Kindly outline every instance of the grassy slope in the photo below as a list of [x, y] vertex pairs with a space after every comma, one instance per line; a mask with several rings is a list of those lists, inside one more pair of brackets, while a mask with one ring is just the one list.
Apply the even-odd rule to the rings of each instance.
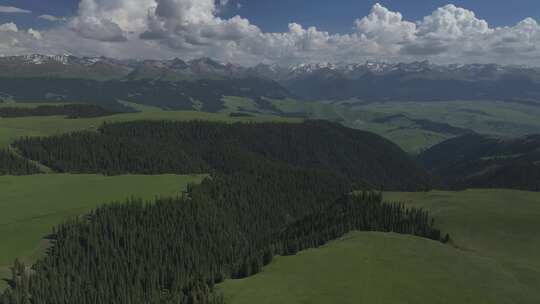
[[290, 122], [301, 122], [299, 119], [282, 118], [275, 116], [259, 115], [251, 117], [230, 117], [226, 114], [221, 113], [217, 114], [191, 111], [146, 111], [148, 112], [120, 114], [105, 117], [78, 119], [68, 119], [59, 116], [39, 117], [7, 118], [0, 118], [0, 148], [8, 145], [21, 136], [45, 136], [74, 131], [85, 130], [94, 130], [105, 122], [120, 122], [142, 120], [200, 120], [219, 121], [231, 123], [236, 122], [267, 122], [271, 121]]
[[536, 299], [536, 303], [540, 303], [540, 290], [536, 287], [540, 286], [540, 233], [540, 193], [508, 190], [470, 190], [458, 192], [402, 193], [391, 193], [386, 195], [387, 199], [404, 201], [411, 205], [425, 208], [431, 211], [436, 219], [438, 227], [451, 233], [457, 247], [469, 252], [494, 259], [502, 270], [509, 274], [521, 288], [524, 294]]
[[68, 218], [86, 213], [100, 204], [126, 199], [132, 196], [145, 198], [149, 200], [157, 196], [172, 196], [180, 194], [189, 182], [200, 182], [203, 176], [160, 175], [156, 176], [138, 176], [134, 175], [109, 177], [94, 175], [48, 174], [17, 177], [0, 175], [0, 279], [6, 277], [9, 266], [17, 256], [31, 263], [43, 250], [46, 245], [42, 238], [50, 233], [55, 225], [59, 224]]
[[[508, 136], [518, 136], [534, 133], [540, 133], [540, 107], [507, 102], [473, 101], [423, 102], [393, 102], [357, 104], [288, 100], [271, 100], [274, 106], [285, 113], [302, 113], [313, 119], [323, 119], [340, 122], [349, 127], [366, 130], [382, 135], [399, 145], [408, 152], [415, 153], [454, 136], [452, 135], [426, 130], [408, 120], [397, 120], [387, 123], [376, 123], [375, 119], [396, 114], [404, 114], [413, 119], [425, 119], [471, 130], [481, 133]], [[0, 147], [5, 146], [20, 136], [30, 136], [49, 135], [62, 132], [96, 128], [105, 121], [109, 122], [151, 119], [182, 120], [198, 119], [230, 122], [243, 121], [283, 121], [296, 122], [301, 119], [280, 118], [266, 110], [259, 109], [258, 105], [251, 99], [231, 96], [222, 98], [227, 109], [220, 113], [210, 113], [183, 111], [164, 111], [158, 108], [142, 106], [132, 103], [122, 102], [144, 113], [121, 114], [102, 118], [68, 120], [61, 117], [41, 117], [6, 119], [0, 118]], [[268, 113], [249, 117], [229, 117], [228, 113], [242, 111]]]
[[40, 106], [50, 105], [54, 106], [61, 105], [65, 105], [70, 103], [62, 103], [58, 102], [58, 103], [53, 102], [41, 103], [17, 103], [13, 102], [9, 103], [10, 102], [3, 102], [5, 103], [0, 102], [0, 108], [8, 107], [13, 108], [11, 107], [20, 108], [36, 108]]
[[393, 114], [398, 113], [407, 114], [415, 118], [429, 119], [434, 121], [443, 122], [456, 126], [471, 129], [481, 133], [516, 136], [540, 132], [540, 121], [537, 119], [540, 114], [540, 104], [536, 106], [524, 105], [510, 102], [488, 101], [450, 101], [448, 102], [434, 102], [430, 103], [422, 102], [406, 102], [374, 103], [359, 107], [361, 108], [379, 112]]
[[322, 303], [519, 303], [539, 303], [540, 293], [537, 289], [540, 284], [540, 236], [536, 233], [540, 227], [540, 193], [499, 190], [472, 190], [463, 192], [389, 193], [386, 198], [393, 200], [406, 200], [410, 204], [430, 209], [441, 227], [452, 234], [457, 248], [410, 236], [376, 233], [353, 233], [342, 239], [331, 243], [321, 248], [305, 251], [294, 257], [279, 257], [259, 275], [243, 280], [229, 280], [219, 287], [224, 293], [229, 304], [256, 303]]
[[286, 113], [306, 113], [310, 118], [331, 120], [340, 122], [349, 127], [373, 132], [383, 136], [396, 143], [403, 149], [408, 152], [416, 153], [422, 149], [443, 141], [451, 136], [420, 129], [416, 126], [409, 123], [396, 125], [384, 123], [375, 123], [373, 120], [389, 115], [388, 114], [365, 108], [356, 108], [352, 106], [344, 104], [336, 104], [325, 102], [308, 102], [289, 100], [284, 101], [273, 101], [274, 106]]
[[347, 126], [374, 132], [386, 137], [399, 145], [408, 152], [417, 152], [452, 137], [451, 135], [421, 129], [415, 124], [410, 122], [375, 123], [374, 119], [396, 114], [404, 114], [413, 119], [425, 119], [437, 122], [447, 123], [452, 126], [470, 129], [480, 133], [509, 136], [519, 136], [534, 133], [540, 133], [540, 106], [532, 106], [506, 102], [474, 101], [424, 102], [394, 102], [355, 104], [322, 102], [307, 102], [291, 100], [280, 101], [275, 99], [272, 103], [279, 109], [287, 113], [306, 113], [312, 118], [340, 121]]
[[231, 96], [226, 96], [222, 98], [225, 108], [224, 113], [241, 112], [258, 112], [259, 108], [257, 104], [250, 98]]
[[[323, 119], [340, 122], [349, 127], [371, 131], [386, 137], [399, 145], [408, 152], [415, 153], [452, 137], [453, 135], [425, 130], [411, 121], [393, 121], [389, 123], [378, 123], [372, 121], [378, 118], [396, 114], [404, 114], [413, 119], [425, 119], [471, 130], [481, 133], [508, 136], [518, 136], [534, 133], [540, 133], [540, 106], [525, 105], [508, 102], [484, 101], [413, 102], [390, 102], [357, 104], [304, 101], [288, 99], [286, 100], [271, 100], [274, 106], [285, 113], [302, 113], [313, 119]], [[137, 104], [121, 102], [144, 113], [136, 113], [115, 115], [103, 118], [68, 120], [58, 117], [0, 119], [0, 147], [5, 146], [14, 139], [23, 136], [34, 136], [55, 134], [61, 131], [72, 131], [96, 127], [105, 121], [119, 121], [153, 119], [182, 120], [196, 119], [224, 121], [228, 122], [243, 121], [300, 121], [296, 119], [280, 118], [271, 114], [252, 117], [229, 117], [228, 113], [245, 111], [252, 112], [271, 113], [267, 110], [261, 110], [252, 99], [231, 96], [222, 98], [227, 109], [220, 113], [208, 113], [184, 111], [164, 111], [158, 108], [142, 106]]]

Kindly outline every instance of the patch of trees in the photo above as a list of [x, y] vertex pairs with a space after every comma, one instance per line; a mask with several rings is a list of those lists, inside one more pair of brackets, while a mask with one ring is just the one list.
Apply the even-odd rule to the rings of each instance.
[[520, 138], [500, 138], [476, 134], [472, 134], [448, 140], [427, 150], [420, 155], [420, 159], [424, 166], [434, 174], [440, 177], [444, 186], [455, 189], [472, 188], [507, 188], [540, 191], [540, 135], [532, 135]]
[[10, 118], [36, 116], [66, 116], [69, 118], [88, 118], [106, 116], [115, 114], [115, 112], [107, 110], [97, 105], [85, 104], [67, 104], [65, 105], [44, 105], [33, 108], [19, 107], [0, 107], [0, 117]]
[[252, 114], [240, 112], [233, 112], [228, 115], [231, 117], [254, 117], [254, 115]]
[[122, 204], [113, 204], [99, 208], [88, 216], [74, 219], [58, 227], [51, 237], [53, 245], [48, 254], [28, 271], [19, 265], [14, 266], [11, 287], [2, 296], [1, 304], [37, 303], [42, 304], [76, 303], [81, 304], [108, 303], [126, 304], [173, 303], [223, 303], [223, 299], [212, 287], [226, 278], [243, 278], [257, 273], [277, 255], [290, 255], [306, 248], [317, 247], [352, 230], [394, 231], [440, 240], [440, 232], [433, 227], [433, 222], [423, 210], [407, 209], [400, 205], [384, 203], [380, 194], [368, 192], [356, 195], [342, 195], [351, 191], [353, 186], [344, 178], [331, 172], [315, 169], [303, 169], [275, 162], [254, 163], [249, 160], [246, 168], [226, 174], [215, 174], [198, 186], [191, 186], [182, 197], [158, 199], [150, 205], [134, 199]]
[[229, 124], [196, 121], [192, 122], [135, 122], [103, 125], [98, 132], [82, 132], [43, 138], [28, 138], [17, 141], [14, 145], [29, 159], [36, 160], [59, 172], [119, 174], [204, 173], [214, 172], [229, 173], [245, 170], [248, 163], [276, 162], [306, 169], [321, 169], [343, 177], [357, 185], [358, 189], [373, 189], [418, 191], [429, 189], [431, 182], [430, 176], [405, 153], [395, 145], [379, 136], [366, 132], [349, 129], [333, 123], [318, 121], [310, 121], [300, 124], [272, 123]]
[[474, 133], [474, 131], [469, 129], [456, 127], [450, 125], [445, 123], [432, 121], [425, 119], [415, 119], [411, 118], [406, 115], [402, 114], [394, 114], [385, 116], [374, 119], [372, 122], [385, 124], [389, 123], [398, 122], [402, 120], [409, 121], [417, 125], [420, 129], [439, 133], [443, 133], [457, 136]]
[[211, 176], [198, 185], [191, 185], [181, 197], [159, 198], [150, 204], [134, 198], [124, 203], [114, 203], [99, 208], [87, 216], [72, 219], [56, 228], [50, 236], [52, 246], [46, 255], [29, 269], [18, 261], [13, 265], [10, 286], [0, 298], [0, 304], [60, 304], [64, 303], [171, 304], [223, 304], [223, 299], [213, 286], [227, 278], [244, 278], [260, 272], [277, 255], [292, 255], [303, 249], [317, 247], [354, 230], [405, 233], [440, 241], [448, 241], [448, 236], [441, 238], [441, 234], [425, 211], [384, 202], [381, 193], [370, 192], [352, 193], [359, 187], [369, 188], [377, 185], [400, 189], [423, 190], [429, 185], [429, 180], [401, 150], [380, 137], [327, 122], [310, 121], [303, 124], [238, 124], [228, 125], [206, 122], [145, 122], [105, 125], [97, 132], [84, 132], [45, 138], [20, 140], [16, 145], [24, 154], [65, 172], [144, 173], [181, 173], [210, 172]]
[[40, 169], [37, 166], [25, 159], [16, 155], [10, 151], [6, 149], [0, 149], [0, 175], [24, 175], [35, 174], [40, 173]]
[[382, 195], [374, 192], [365, 192], [355, 195], [345, 195], [323, 211], [314, 213], [289, 226], [279, 235], [279, 239], [284, 241], [283, 254], [295, 254], [299, 251], [320, 246], [330, 241], [338, 238], [351, 231], [369, 231], [390, 232], [420, 236], [434, 240], [440, 240], [446, 243], [451, 239], [448, 234], [442, 237], [440, 230], [434, 228], [434, 222], [425, 210], [413, 208], [407, 208], [400, 204], [383, 203]]

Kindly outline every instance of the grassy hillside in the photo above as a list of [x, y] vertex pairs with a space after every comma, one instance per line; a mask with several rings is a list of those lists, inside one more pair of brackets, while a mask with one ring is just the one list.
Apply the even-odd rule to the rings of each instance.
[[498, 269], [492, 260], [469, 254], [438, 243], [408, 236], [389, 234], [356, 232], [318, 249], [305, 251], [295, 256], [278, 258], [260, 274], [248, 279], [227, 281], [219, 287], [225, 294], [227, 304], [269, 303], [293, 304], [300, 303], [324, 304], [331, 303], [369, 303], [373, 304], [386, 303], [496, 303], [507, 303], [515, 296], [519, 296], [519, 288], [513, 281], [511, 277]]
[[503, 190], [470, 190], [465, 192], [387, 193], [386, 199], [407, 201], [409, 205], [427, 208], [436, 219], [437, 226], [451, 234], [455, 247], [413, 237], [376, 233], [355, 233], [320, 248], [303, 252], [296, 256], [278, 258], [259, 275], [243, 280], [229, 280], [218, 287], [223, 291], [228, 304], [257, 303], [375, 303], [539, 303], [540, 293], [537, 289], [540, 284], [540, 238], [537, 233], [540, 226], [540, 193]]
[[[160, 108], [122, 101], [123, 105], [143, 112], [115, 115], [103, 118], [69, 120], [59, 117], [50, 117], [18, 119], [0, 119], [0, 147], [21, 136], [49, 135], [69, 131], [94, 128], [106, 121], [114, 122], [151, 119], [149, 120], [190, 120], [194, 119], [231, 122], [240, 121], [278, 121], [299, 122], [301, 118], [285, 118], [279, 116], [295, 116], [339, 122], [349, 127], [373, 132], [383, 136], [396, 143], [407, 152], [417, 153], [448, 139], [470, 131], [486, 134], [508, 136], [520, 136], [528, 134], [540, 133], [540, 106], [512, 102], [484, 101], [413, 102], [389, 102], [371, 103], [312, 101], [301, 101], [292, 99], [268, 100], [268, 108], [264, 108], [252, 99], [245, 97], [226, 96], [222, 98], [223, 108], [221, 113], [208, 113], [192, 111], [165, 111]], [[230, 117], [229, 113], [247, 112], [254, 117]], [[274, 107], [275, 111], [271, 109], [270, 104]], [[25, 104], [17, 103], [17, 106]]]
[[428, 209], [437, 221], [437, 226], [451, 234], [456, 246], [461, 249], [496, 261], [499, 268], [511, 275], [524, 294], [535, 300], [534, 304], [540, 302], [540, 292], [536, 286], [540, 286], [540, 236], [538, 232], [540, 228], [540, 193], [508, 190], [469, 190], [457, 192], [403, 193], [390, 193], [386, 195], [387, 199], [404, 201], [411, 205]]
[[14, 107], [19, 108], [37, 108], [37, 107], [46, 105], [53, 106], [66, 105], [70, 103], [53, 102], [35, 103], [23, 103], [11, 102], [7, 102], [3, 101], [5, 102], [0, 102], [0, 108], [4, 108], [8, 107], [10, 108]]
[[76, 78], [64, 79], [66, 78], [42, 77], [36, 75], [36, 77], [26, 78], [2, 78], [2, 96], [10, 102], [33, 102], [37, 101], [52, 102], [60, 101], [65, 102], [92, 103], [113, 111], [120, 111], [125, 110], [124, 106], [115, 101], [120, 100], [173, 110], [190, 110], [198, 108], [207, 112], [217, 112], [224, 109], [222, 96], [239, 96], [256, 99], [262, 96], [266, 96], [279, 99], [287, 97], [291, 94], [276, 82], [260, 78], [252, 77], [213, 79], [193, 79], [188, 81], [174, 82], [155, 80], [141, 79], [137, 76], [133, 79], [102, 81]]
[[44, 249], [46, 242], [43, 238], [51, 232], [52, 228], [69, 218], [83, 214], [101, 204], [113, 201], [126, 199], [132, 196], [151, 199], [157, 196], [174, 196], [181, 193], [189, 182], [201, 182], [202, 176], [161, 175], [157, 176], [126, 176], [110, 177], [90, 175], [49, 174], [18, 177], [6, 176], [0, 177], [0, 253], [0, 279], [5, 277], [9, 272], [8, 267], [16, 257], [20, 257], [29, 262], [34, 260]]
[[383, 136], [398, 144], [406, 151], [416, 153], [450, 138], [460, 135], [456, 128], [494, 135], [511, 136], [519, 136], [536, 133], [540, 133], [540, 106], [528, 105], [510, 102], [486, 101], [413, 102], [348, 103], [316, 102], [289, 100], [273, 100], [272, 104], [284, 113], [302, 114], [312, 118], [325, 119], [340, 122], [349, 127], [370, 131]]
[[418, 158], [424, 166], [433, 174], [440, 177], [444, 184], [452, 189], [483, 188], [500, 188], [536, 191], [540, 190], [540, 135], [533, 135], [517, 138], [501, 138], [474, 134], [470, 134], [448, 140], [431, 148], [420, 154]]
[[222, 99], [223, 100], [225, 109], [221, 111], [225, 113], [238, 112], [257, 112], [260, 110], [259, 105], [249, 98], [232, 96], [227, 96]]
[[105, 122], [120, 122], [144, 120], [172, 120], [177, 121], [198, 120], [228, 122], [267, 122], [271, 121], [288, 122], [301, 122], [301, 119], [283, 118], [275, 116], [265, 115], [257, 115], [250, 117], [231, 117], [227, 114], [221, 113], [209, 113], [190, 111], [145, 111], [147, 112], [119, 114], [105, 117], [78, 119], [68, 119], [60, 116], [38, 117], [8, 118], [0, 118], [0, 148], [5, 147], [18, 138], [25, 136], [46, 136], [81, 130], [94, 130]]
[[449, 101], [447, 102], [404, 102], [372, 103], [357, 107], [360, 109], [364, 109], [387, 114], [394, 114], [398, 113], [410, 115], [411, 117], [427, 119], [441, 122], [445, 122], [454, 126], [470, 129], [480, 133], [500, 135], [517, 136], [540, 132], [540, 121], [537, 119], [540, 114], [540, 105], [528, 105], [511, 102], [491, 101]]

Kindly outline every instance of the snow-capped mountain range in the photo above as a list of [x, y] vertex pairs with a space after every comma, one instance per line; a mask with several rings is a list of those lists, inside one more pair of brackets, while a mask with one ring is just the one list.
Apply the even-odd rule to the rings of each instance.
[[23, 78], [80, 79], [100, 81], [118, 80], [123, 81], [158, 81], [166, 83], [173, 83], [209, 80], [232, 80], [239, 84], [243, 83], [247, 86], [254, 79], [274, 82], [276, 86], [280, 86], [296, 98], [334, 100], [426, 100], [471, 99], [502, 99], [515, 98], [528, 100], [535, 99], [540, 100], [540, 69], [522, 66], [504, 66], [493, 64], [456, 64], [444, 65], [434, 64], [427, 61], [404, 63], [395, 63], [368, 61], [363, 63], [307, 63], [287, 66], [260, 64], [256, 66], [246, 67], [207, 58], [194, 59], [186, 61], [177, 58], [168, 60], [121, 60], [102, 57], [93, 58], [68, 55], [30, 55], [10, 57], [0, 57], [0, 84], [3, 79]]
[[12, 64], [42, 66], [62, 65], [67, 66], [82, 66], [91, 67], [99, 64], [120, 66], [132, 72], [142, 68], [165, 69], [176, 71], [185, 71], [190, 70], [190, 74], [204, 74], [215, 73], [232, 77], [257, 76], [271, 78], [275, 80], [307, 76], [319, 73], [338, 73], [344, 76], [358, 76], [364, 73], [385, 74], [394, 72], [411, 73], [427, 73], [431, 72], [446, 73], [504, 73], [513, 72], [517, 70], [538, 72], [538, 69], [524, 66], [502, 66], [494, 64], [457, 64], [441, 65], [433, 64], [427, 61], [404, 63], [395, 63], [368, 61], [361, 63], [305, 63], [287, 66], [259, 64], [253, 67], [244, 67], [207, 58], [203, 58], [186, 61], [176, 58], [168, 60], [121, 60], [103, 57], [77, 57], [69, 54], [57, 55], [29, 54], [31, 55], [0, 57], [0, 65]]

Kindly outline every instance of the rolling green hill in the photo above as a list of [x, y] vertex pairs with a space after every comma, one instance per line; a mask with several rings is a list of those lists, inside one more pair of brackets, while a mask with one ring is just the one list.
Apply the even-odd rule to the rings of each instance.
[[[361, 198], [344, 195], [357, 188], [424, 189], [429, 186], [429, 178], [408, 155], [393, 144], [377, 135], [322, 121], [309, 121], [299, 124], [279, 123], [229, 124], [206, 122], [158, 122], [146, 121], [103, 125], [97, 132], [82, 132], [59, 136], [22, 140], [14, 144], [24, 156], [41, 161], [57, 171], [72, 172], [140, 173], [189, 172], [196, 169], [212, 173], [212, 177], [200, 186], [190, 188], [181, 199], [165, 198], [151, 205], [142, 205], [136, 199], [126, 204], [101, 208], [87, 217], [62, 225], [52, 236], [56, 244], [48, 255], [35, 264], [29, 286], [20, 282], [27, 279], [18, 266], [13, 277], [13, 288], [8, 289], [2, 299], [8, 303], [13, 302], [30, 287], [31, 297], [40, 301], [56, 303], [62, 298], [69, 302], [90, 303], [112, 301], [116, 303], [151, 302], [188, 303], [213, 296], [209, 288], [225, 277], [244, 277], [255, 273], [276, 254], [290, 253], [315, 246], [340, 236], [355, 227], [362, 230], [397, 231], [442, 241], [441, 232], [432, 224], [429, 214], [422, 210], [407, 210], [399, 206], [383, 204], [379, 194], [365, 192]], [[77, 288], [69, 285], [73, 277], [78, 277]]]
[[368, 102], [312, 102], [287, 99], [285, 100], [271, 100], [272, 104], [284, 114], [293, 114], [305, 117], [329, 120], [339, 122], [349, 127], [373, 132], [383, 136], [394, 142], [408, 152], [417, 153], [446, 140], [473, 131], [478, 133], [512, 137], [540, 133], [540, 105], [495, 101], [458, 101], [436, 102], [380, 102], [376, 103]]
[[428, 170], [441, 178], [445, 185], [453, 189], [476, 188], [506, 188], [536, 191], [540, 190], [540, 135], [533, 135], [517, 138], [500, 138], [474, 134], [470, 134], [445, 141], [425, 151], [419, 155], [419, 159]]
[[67, 104], [65, 105], [40, 105], [36, 107], [21, 107], [17, 106], [9, 107], [0, 107], [0, 117], [9, 118], [41, 116], [65, 116], [72, 119], [79, 118], [88, 118], [108, 116], [116, 113], [105, 109], [97, 105], [85, 104]]
[[19, 140], [13, 144], [24, 157], [41, 163], [58, 172], [73, 173], [134, 174], [160, 174], [167, 173], [182, 174], [216, 172], [231, 173], [245, 170], [248, 158], [259, 163], [274, 162], [299, 168], [324, 170], [328, 173], [344, 177], [362, 189], [387, 189], [409, 191], [429, 189], [433, 182], [430, 176], [408, 155], [391, 142], [373, 133], [350, 129], [337, 124], [324, 121], [308, 121], [298, 124], [283, 123], [227, 124], [211, 122], [148, 122], [106, 124], [96, 132], [81, 132], [55, 136]]
[[[470, 190], [461, 192], [387, 193], [384, 198], [393, 201], [404, 201], [408, 206], [425, 208], [436, 218], [436, 227], [452, 235], [452, 246], [408, 236], [376, 233], [354, 233], [320, 248], [306, 251], [291, 257], [279, 257], [259, 275], [243, 280], [230, 280], [220, 286], [229, 304], [244, 303], [425, 303], [539, 303], [540, 293], [535, 287], [540, 285], [540, 240], [536, 233], [540, 227], [540, 195], [536, 193], [505, 190]], [[7, 276], [9, 264], [18, 256], [31, 263], [47, 245], [43, 238], [56, 223], [87, 212], [98, 204], [132, 196], [150, 198], [156, 194], [175, 195], [190, 181], [199, 181], [201, 176], [128, 176], [108, 177], [89, 175], [61, 175], [54, 174], [23, 177], [0, 177], [0, 279]], [[423, 103], [399, 104], [393, 109], [381, 104], [365, 104], [361, 105], [318, 103], [308, 105], [285, 99], [279, 107], [283, 115], [323, 118], [361, 129], [366, 129], [393, 139], [410, 152], [417, 152], [432, 144], [470, 130], [480, 130], [499, 135], [503, 133], [513, 135], [536, 130], [534, 107], [520, 105], [510, 108], [505, 104], [491, 112], [480, 107], [458, 102], [423, 108]], [[248, 98], [225, 97], [225, 113], [179, 112], [144, 107], [144, 112], [123, 114], [87, 119], [68, 119], [59, 116], [0, 119], [0, 146], [8, 146], [21, 136], [47, 136], [82, 130], [95, 131], [105, 122], [128, 122], [144, 120], [168, 120], [177, 121], [206, 120], [220, 122], [302, 122], [303, 118], [285, 118], [270, 114], [252, 114], [263, 110]], [[365, 146], [355, 146], [352, 142], [366, 143], [366, 138], [352, 136], [354, 132], [348, 129], [343, 136], [324, 127], [315, 133], [326, 139], [325, 145], [313, 140], [313, 136], [284, 132], [289, 126], [278, 129], [255, 132], [254, 128], [228, 140], [236, 142], [248, 141], [251, 149], [240, 157], [234, 150], [235, 160], [258, 153], [270, 159], [305, 167], [320, 167], [349, 172], [348, 165], [368, 150]], [[252, 116], [233, 117], [229, 114], [248, 111]], [[366, 171], [366, 166], [376, 162], [370, 161], [360, 166], [350, 166]], [[224, 128], [213, 128], [211, 134], [222, 134]], [[480, 121], [465, 120], [468, 115], [476, 115]], [[380, 170], [396, 178], [395, 170]], [[411, 179], [411, 170], [405, 169], [407, 175], [401, 180]], [[457, 116], [440, 116], [445, 110]], [[142, 139], [153, 133], [148, 127]], [[107, 126], [110, 130], [122, 133], [113, 126]], [[400, 151], [395, 147], [384, 151]], [[224, 155], [213, 152], [212, 157]]]
[[0, 78], [2, 90], [0, 97], [0, 101], [33, 102], [37, 101], [52, 102], [71, 102], [96, 104], [113, 111], [123, 111], [127, 109], [116, 100], [121, 100], [173, 110], [193, 110], [198, 105], [206, 112], [217, 112], [224, 109], [223, 96], [240, 96], [250, 98], [255, 100], [265, 96], [278, 99], [292, 96], [289, 92], [277, 83], [266, 79], [251, 77], [216, 79], [211, 78], [171, 82], [164, 80], [148, 80], [132, 79], [99, 81], [90, 79], [38, 77]]
[[260, 274], [247, 279], [227, 281], [219, 287], [224, 293], [227, 304], [270, 303], [292, 304], [303, 303], [321, 304], [332, 303], [354, 304], [359, 303], [384, 304], [408, 303], [509, 303], [513, 297], [519, 295], [519, 288], [513, 281], [511, 277], [498, 269], [493, 261], [463, 252], [441, 244], [413, 237], [391, 234], [356, 232], [323, 247], [302, 252], [295, 256], [278, 258]]
[[[86, 129], [98, 126], [105, 121], [115, 122], [150, 119], [155, 120], [189, 120], [196, 119], [218, 121], [287, 121], [298, 122], [306, 118], [327, 120], [341, 123], [348, 127], [369, 131], [383, 136], [399, 145], [405, 151], [416, 154], [448, 139], [473, 132], [509, 137], [540, 133], [540, 123], [537, 119], [540, 115], [540, 106], [515, 102], [487, 101], [408, 102], [381, 102], [377, 103], [313, 101], [303, 101], [292, 99], [261, 99], [256, 101], [250, 97], [225, 96], [220, 99], [224, 106], [220, 113], [209, 113], [189, 111], [166, 111], [158, 107], [119, 100], [120, 106], [144, 112], [113, 115], [104, 118], [90, 119], [64, 120], [60, 117], [36, 117], [14, 120], [0, 119], [0, 147], [21, 136], [49, 135], [58, 133], [62, 130], [69, 131]], [[243, 117], [231, 117], [230, 113], [250, 113]], [[196, 108], [201, 109], [201, 104], [192, 99]], [[8, 106], [24, 106], [24, 103], [12, 103]], [[35, 103], [31, 106], [40, 105]]]
[[104, 117], [90, 118], [68, 119], [62, 116], [29, 117], [15, 118], [0, 118], [0, 148], [7, 146], [20, 137], [29, 136], [46, 136], [84, 130], [94, 130], [106, 122], [121, 122], [147, 120], [163, 120], [184, 121], [197, 120], [227, 122], [268, 122], [272, 121], [283, 122], [301, 122], [303, 119], [291, 118], [285, 118], [272, 115], [255, 115], [248, 117], [233, 117], [224, 113], [210, 113], [190, 111], [156, 111], [133, 113], [118, 114]]
[[540, 284], [540, 238], [537, 233], [540, 226], [540, 193], [505, 190], [470, 190], [462, 192], [387, 193], [385, 199], [405, 201], [407, 206], [424, 207], [435, 217], [437, 226], [450, 233], [453, 240], [453, 247], [409, 236], [375, 233], [355, 233], [320, 248], [306, 251], [291, 257], [279, 257], [261, 273], [248, 279], [227, 281], [219, 287], [229, 304], [256, 303], [374, 303], [539, 303], [540, 293], [537, 288]]
[[540, 228], [540, 193], [510, 190], [466, 190], [468, 191], [417, 193], [386, 193], [386, 199], [406, 201], [408, 206], [423, 207], [430, 211], [434, 217], [438, 226], [451, 234], [457, 247], [484, 257], [493, 259], [502, 270], [511, 275], [514, 281], [521, 287], [522, 293], [535, 301], [526, 303], [538, 303], [540, 299], [540, 292], [537, 288], [540, 284], [540, 236], [538, 232]]
[[47, 174], [17, 177], [11, 176], [0, 176], [0, 248], [0, 279], [5, 278], [9, 272], [8, 267], [17, 256], [30, 263], [42, 253], [47, 244], [43, 238], [51, 233], [53, 227], [72, 217], [84, 214], [101, 204], [119, 200], [124, 200], [132, 196], [141, 197], [149, 200], [157, 196], [172, 196], [179, 195], [186, 187], [188, 183], [196, 183], [202, 181], [203, 175], [182, 176], [178, 175], [141, 176], [132, 175], [128, 176], [107, 177], [96, 175]]

